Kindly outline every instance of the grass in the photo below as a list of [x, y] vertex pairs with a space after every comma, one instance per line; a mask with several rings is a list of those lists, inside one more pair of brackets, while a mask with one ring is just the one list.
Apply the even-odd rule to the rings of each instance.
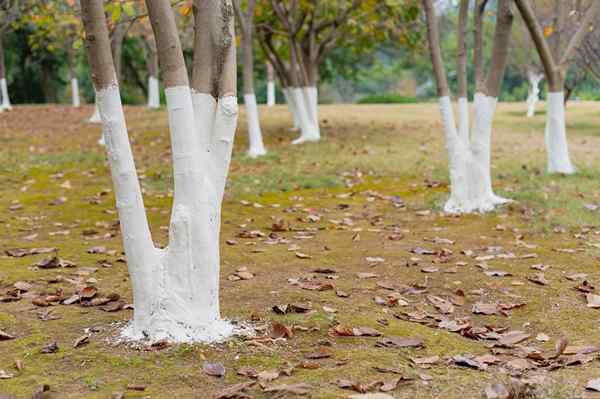
[[[280, 377], [275, 383], [307, 382], [315, 387], [311, 398], [335, 399], [349, 395], [332, 384], [338, 377], [367, 382], [391, 377], [375, 372], [374, 366], [397, 367], [408, 376], [431, 375], [431, 383], [416, 382], [394, 391], [395, 398], [479, 398], [486, 383], [509, 380], [498, 367], [484, 373], [441, 364], [425, 371], [414, 367], [408, 358], [415, 356], [488, 353], [483, 343], [433, 328], [394, 319], [392, 310], [374, 304], [373, 297], [388, 295], [375, 281], [388, 280], [404, 284], [427, 283], [429, 293], [445, 295], [460, 287], [467, 293], [467, 305], [455, 312], [479, 324], [490, 323], [552, 336], [552, 342], [534, 344], [550, 352], [556, 339], [566, 335], [572, 345], [598, 345], [598, 311], [590, 308], [564, 275], [584, 271], [593, 284], [600, 279], [597, 265], [600, 212], [587, 210], [585, 204], [600, 204], [600, 161], [597, 156], [600, 113], [597, 103], [574, 103], [568, 107], [570, 150], [580, 172], [574, 176], [546, 175], [543, 136], [544, 114], [525, 119], [525, 104], [499, 104], [493, 139], [493, 178], [496, 191], [517, 201], [491, 214], [448, 217], [439, 213], [447, 194], [447, 165], [437, 107], [433, 104], [323, 106], [320, 110], [323, 141], [299, 146], [289, 145], [296, 133], [289, 131], [289, 115], [285, 107], [259, 108], [269, 156], [254, 160], [245, 156], [246, 128], [242, 111], [223, 212], [222, 239], [237, 239], [238, 245], [222, 247], [221, 301], [223, 315], [234, 320], [254, 320], [259, 327], [275, 321], [302, 327], [290, 341], [258, 346], [239, 338], [217, 345], [178, 345], [159, 351], [136, 350], [124, 345], [113, 345], [115, 335], [132, 314], [127, 310], [115, 313], [74, 306], [59, 306], [48, 308], [61, 319], [42, 322], [29, 299], [0, 304], [0, 329], [16, 335], [17, 339], [0, 342], [0, 368], [17, 375], [0, 383], [0, 392], [28, 398], [40, 383], [48, 383], [57, 398], [105, 398], [133, 383], [146, 385], [145, 392], [127, 391], [127, 397], [209, 397], [224, 386], [246, 380], [234, 371], [245, 365], [267, 370], [304, 362], [303, 356], [327, 340], [332, 346], [335, 358], [322, 360], [317, 371], [298, 367], [292, 376]], [[92, 108], [75, 109], [50, 107], [21, 107], [0, 117], [0, 140], [6, 150], [0, 163], [0, 250], [18, 247], [56, 247], [60, 257], [76, 262], [78, 268], [41, 270], [30, 267], [47, 255], [14, 258], [0, 255], [0, 290], [22, 280], [34, 284], [34, 292], [51, 291], [61, 286], [68, 294], [75, 288], [66, 281], [84, 267], [98, 268], [83, 279], [94, 279], [101, 292], [117, 292], [130, 302], [131, 292], [125, 264], [116, 261], [122, 249], [121, 238], [110, 226], [116, 221], [111, 184], [103, 150], [96, 145], [100, 127], [84, 123]], [[172, 184], [166, 114], [129, 106], [126, 111], [133, 148], [145, 193], [145, 202], [155, 241], [166, 246]], [[600, 374], [598, 362], [548, 372], [539, 398], [569, 398], [582, 396], [586, 380]], [[393, 350], [374, 347], [374, 338], [330, 338], [326, 332], [336, 322], [351, 326], [370, 326], [390, 335], [423, 337], [426, 348]], [[273, 218], [283, 218], [299, 229], [315, 228], [315, 239], [298, 239], [295, 232], [278, 233], [313, 258], [299, 260], [286, 245], [266, 245], [263, 240], [235, 238], [244, 228], [269, 232]], [[489, 278], [460, 250], [484, 248], [497, 245], [518, 255], [535, 251], [537, 260], [493, 259], [490, 268], [511, 272], [513, 277]], [[437, 236], [455, 240], [451, 264], [437, 264], [441, 271], [428, 276], [419, 270], [432, 260], [422, 255], [418, 266], [407, 266], [413, 247], [442, 248], [423, 239]], [[289, 284], [287, 279], [305, 276], [319, 266], [337, 269], [336, 287], [352, 294], [341, 299], [332, 292], [307, 292]], [[508, 317], [471, 315], [473, 301], [525, 301], [527, 305]], [[274, 304], [312, 302], [313, 313], [278, 316], [270, 310]], [[537, 286], [527, 281], [533, 263], [549, 264], [548, 286]], [[201, 370], [205, 361], [221, 361], [228, 369], [225, 379], [208, 378]], [[250, 281], [232, 282], [225, 277], [243, 265], [257, 276]], [[118, 251], [116, 256], [88, 254], [87, 249], [98, 244]], [[89, 344], [77, 349], [72, 343], [89, 328], [95, 328]], [[408, 207], [397, 208], [374, 193], [403, 197]], [[418, 295], [407, 295], [411, 308], [433, 309]], [[300, 221], [308, 209], [322, 214], [321, 221], [309, 224]], [[57, 354], [41, 354], [40, 347], [55, 340], [60, 347]], [[404, 240], [392, 241], [386, 238], [393, 228], [404, 230]], [[386, 261], [371, 269], [364, 258], [379, 255]], [[378, 279], [358, 280], [357, 272], [376, 272]], [[454, 273], [443, 272], [457, 261], [467, 262]], [[13, 359], [23, 360], [23, 372], [16, 372]], [[48, 204], [63, 195], [68, 201], [57, 206]], [[7, 211], [16, 201], [23, 206], [21, 210]], [[255, 398], [273, 397], [254, 389]], [[91, 228], [98, 231], [97, 237], [82, 234]], [[352, 225], [334, 224], [344, 218], [352, 220]], [[324, 311], [323, 305], [337, 309], [335, 315]], [[103, 259], [113, 263], [108, 269], [99, 265]], [[28, 117], [32, 108], [40, 117], [33, 120]], [[555, 251], [566, 248], [582, 250], [574, 253]], [[533, 249], [522, 248], [520, 242], [537, 246]], [[416, 214], [425, 208], [433, 211], [428, 215]]]

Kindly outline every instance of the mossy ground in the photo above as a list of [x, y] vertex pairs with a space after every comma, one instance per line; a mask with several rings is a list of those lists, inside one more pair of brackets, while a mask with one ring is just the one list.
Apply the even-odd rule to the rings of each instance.
[[[178, 345], [159, 351], [140, 351], [111, 344], [111, 338], [131, 315], [129, 310], [112, 313], [75, 306], [50, 307], [59, 320], [41, 321], [29, 299], [0, 304], [0, 329], [18, 336], [13, 340], [0, 342], [0, 368], [16, 374], [14, 378], [0, 381], [0, 392], [27, 398], [39, 384], [48, 383], [55, 398], [105, 398], [133, 383], [147, 386], [144, 392], [127, 391], [127, 397], [180, 398], [207, 398], [226, 385], [246, 380], [234, 371], [245, 364], [264, 370], [302, 361], [305, 352], [314, 351], [335, 320], [345, 325], [374, 327], [388, 335], [419, 336], [425, 340], [425, 350], [395, 350], [374, 348], [375, 338], [331, 338], [335, 357], [321, 361], [318, 370], [297, 369], [293, 376], [278, 378], [277, 383], [307, 382], [315, 387], [311, 398], [340, 398], [349, 395], [331, 383], [339, 377], [366, 382], [382, 378], [373, 366], [397, 367], [411, 377], [424, 372], [411, 366], [409, 356], [488, 353], [484, 345], [456, 334], [394, 319], [393, 312], [372, 302], [375, 295], [387, 295], [375, 281], [388, 280], [406, 284], [427, 282], [429, 293], [444, 294], [461, 287], [467, 294], [467, 305], [456, 313], [470, 316], [470, 305], [477, 301], [522, 301], [528, 304], [507, 317], [471, 316], [478, 324], [489, 323], [550, 335], [552, 342], [537, 345], [550, 351], [556, 339], [565, 335], [573, 345], [599, 345], [600, 311], [587, 308], [583, 297], [563, 275], [585, 271], [592, 283], [600, 282], [599, 243], [600, 212], [587, 209], [584, 204], [600, 204], [600, 106], [596, 103], [572, 103], [568, 110], [570, 150], [580, 172], [574, 176], [549, 176], [544, 171], [543, 114], [527, 120], [524, 104], [500, 104], [493, 137], [493, 174], [496, 191], [518, 202], [485, 216], [448, 217], [438, 213], [447, 195], [447, 165], [436, 104], [321, 106], [323, 142], [292, 147], [289, 114], [283, 106], [259, 109], [269, 156], [256, 160], [247, 158], [244, 115], [242, 111], [223, 214], [222, 241], [235, 238], [238, 245], [222, 245], [222, 315], [239, 321], [259, 318], [258, 325], [276, 321], [317, 329], [298, 332], [290, 341], [262, 347], [237, 339], [218, 345]], [[98, 267], [92, 275], [102, 293], [117, 292], [130, 301], [131, 295], [125, 263], [115, 262], [117, 256], [87, 254], [86, 249], [100, 245], [121, 252], [120, 236], [105, 238], [106, 225], [116, 221], [110, 178], [102, 148], [97, 145], [100, 127], [84, 123], [93, 110], [51, 106], [28, 106], [0, 115], [0, 248], [58, 247], [60, 256], [79, 264], [75, 269], [34, 270], [31, 265], [46, 256], [0, 257], [0, 287], [29, 280], [37, 292], [62, 287], [73, 292], [69, 283], [48, 283], [58, 275], [74, 276], [81, 267]], [[166, 246], [172, 182], [166, 113], [131, 106], [125, 111], [155, 242]], [[487, 373], [440, 365], [424, 371], [433, 377], [428, 386], [418, 381], [394, 391], [396, 398], [476, 398], [488, 381], [505, 381], [508, 377], [491, 368]], [[562, 369], [548, 374], [543, 397], [567, 398], [583, 396], [587, 379], [600, 376], [600, 363]], [[493, 269], [511, 272], [513, 277], [488, 277], [460, 251], [498, 245], [515, 254], [538, 253], [538, 259], [496, 259], [488, 262]], [[268, 231], [276, 218], [283, 218], [294, 227], [317, 228], [313, 239], [299, 239], [294, 232], [277, 233], [292, 242], [285, 245], [266, 245], [263, 240], [236, 238], [241, 229]], [[349, 298], [338, 298], [333, 291], [311, 292], [288, 284], [288, 279], [308, 274], [319, 266], [337, 269], [336, 288], [352, 293]], [[438, 265], [440, 272], [425, 275], [420, 269], [432, 260], [422, 255], [418, 266], [405, 266], [415, 246], [437, 249], [448, 246], [454, 253], [451, 263]], [[315, 311], [307, 315], [275, 315], [271, 310], [272, 305], [309, 300]], [[549, 264], [547, 286], [537, 286], [527, 281], [533, 263]], [[201, 369], [205, 360], [222, 362], [229, 371], [223, 380], [207, 377]], [[253, 280], [232, 282], [225, 278], [243, 265], [256, 275]], [[396, 208], [391, 202], [364, 194], [368, 190], [405, 199], [407, 208]], [[73, 342], [89, 327], [99, 328], [88, 345], [73, 349]], [[312, 224], [299, 221], [309, 208], [323, 215], [320, 221]], [[55, 340], [61, 349], [55, 354], [40, 354], [41, 346]], [[404, 240], [391, 241], [386, 227], [405, 229]], [[423, 240], [437, 236], [457, 241], [454, 245], [433, 244]], [[287, 248], [293, 243], [312, 258], [300, 259]], [[357, 280], [356, 272], [377, 272], [378, 279]], [[432, 308], [415, 295], [409, 308]], [[366, 256], [384, 257], [384, 262], [370, 268]], [[468, 262], [455, 273], [444, 273], [457, 261]], [[517, 237], [538, 247], [529, 250], [518, 245]], [[331, 223], [346, 217], [353, 220], [351, 227]], [[24, 362], [22, 373], [13, 368], [15, 358]], [[97, 265], [103, 258], [113, 262], [110, 269]], [[95, 228], [101, 239], [81, 234]], [[63, 195], [68, 201], [58, 205], [48, 204]], [[323, 311], [323, 305], [339, 310], [335, 315]], [[415, 212], [432, 208], [430, 215], [420, 216]], [[567, 248], [581, 250], [573, 253], [555, 251]], [[255, 389], [254, 397], [271, 397]], [[17, 201], [23, 209], [8, 211]], [[378, 324], [378, 319], [388, 319], [389, 326]], [[292, 206], [297, 212], [283, 212]]]

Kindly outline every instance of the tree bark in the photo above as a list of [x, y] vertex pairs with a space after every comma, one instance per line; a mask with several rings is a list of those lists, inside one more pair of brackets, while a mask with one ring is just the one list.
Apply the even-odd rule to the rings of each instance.
[[148, 101], [148, 107], [152, 109], [159, 108], [160, 106], [160, 89], [158, 77], [159, 73], [158, 57], [155, 38], [151, 34], [145, 36], [144, 39], [146, 50], [146, 63], [148, 74], [148, 87], [147, 91]]
[[254, 63], [253, 44], [254, 24], [253, 20], [256, 0], [248, 0], [247, 5], [247, 10], [244, 12], [241, 8], [239, 0], [233, 0], [234, 9], [238, 20], [238, 24], [241, 28], [241, 35], [243, 67], [243, 79], [244, 101], [247, 117], [249, 144], [247, 155], [253, 158], [267, 154], [264, 145], [260, 126], [258, 110], [254, 88]]
[[266, 63], [267, 87], [267, 106], [271, 107], [276, 104], [275, 83], [274, 71], [273, 67], [271, 63], [267, 61]]
[[128, 28], [125, 23], [120, 23], [116, 24], [110, 36], [111, 53], [115, 64], [115, 72], [118, 80], [120, 81], [121, 77], [122, 67], [122, 50], [123, 42], [127, 32]]

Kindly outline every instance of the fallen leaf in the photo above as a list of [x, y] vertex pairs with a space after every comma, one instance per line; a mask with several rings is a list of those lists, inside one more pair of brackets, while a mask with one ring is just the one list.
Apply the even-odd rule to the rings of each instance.
[[486, 399], [511, 399], [511, 394], [503, 384], [498, 383], [494, 383], [487, 386], [484, 391]]
[[296, 384], [289, 385], [285, 384], [281, 385], [266, 387], [263, 392], [275, 392], [292, 394], [297, 395], [301, 395], [301, 396], [309, 394], [313, 389], [311, 385], [304, 383], [300, 383]]
[[281, 323], [275, 322], [273, 322], [271, 328], [271, 337], [274, 338], [291, 338], [295, 335], [294, 334], [291, 328]]
[[232, 385], [220, 391], [215, 395], [215, 399], [234, 399], [246, 397], [244, 393], [245, 390], [255, 385], [255, 381], [246, 382]]
[[423, 347], [424, 343], [422, 339], [414, 337], [405, 337], [393, 336], [389, 336], [379, 340], [376, 344], [377, 347], [395, 348]]
[[530, 337], [531, 335], [527, 333], [520, 331], [511, 331], [501, 335], [498, 341], [499, 344], [503, 346], [511, 346], [524, 341]]
[[46, 345], [41, 349], [41, 353], [48, 354], [57, 352], [59, 349], [59, 348], [56, 342], [52, 342]]
[[594, 294], [588, 293], [587, 295], [586, 293], [587, 306], [590, 308], [600, 308], [600, 296]]
[[90, 336], [86, 334], [86, 335], [81, 336], [75, 340], [73, 347], [76, 348], [77, 348], [86, 344], [90, 342], [89, 341]]
[[588, 390], [599, 392], [600, 392], [600, 378], [596, 378], [588, 381], [585, 388]]
[[206, 362], [203, 367], [205, 374], [216, 377], [222, 377], [225, 375], [226, 371], [225, 367], [222, 364], [218, 363], [214, 363]]
[[2, 330], [0, 330], [0, 341], [5, 340], [10, 340], [15, 338], [16, 337], [10, 334], [9, 334]]

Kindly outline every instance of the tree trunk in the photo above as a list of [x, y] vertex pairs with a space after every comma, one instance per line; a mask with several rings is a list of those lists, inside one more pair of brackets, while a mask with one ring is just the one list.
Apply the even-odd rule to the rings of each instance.
[[115, 72], [119, 82], [121, 78], [122, 64], [122, 47], [125, 36], [127, 32], [127, 28], [126, 24], [122, 22], [117, 23], [114, 28], [110, 37], [111, 54], [114, 61], [115, 67]]
[[549, 92], [547, 96], [545, 139], [548, 163], [547, 167], [548, 173], [553, 173], [572, 174], [576, 171], [570, 159], [566, 130], [564, 92]]
[[539, 94], [540, 92], [539, 85], [544, 76], [543, 74], [539, 74], [531, 70], [528, 72], [528, 76], [529, 88], [527, 101], [528, 107], [527, 117], [533, 117], [535, 114], [536, 105], [539, 100]]
[[212, 25], [196, 25], [196, 31], [205, 30], [196, 39], [196, 45], [207, 50], [213, 63], [203, 65], [217, 68], [201, 74], [211, 77], [210, 92], [191, 91], [174, 17], [169, 0], [145, 0], [159, 51], [159, 60], [164, 79], [170, 127], [175, 187], [169, 234], [169, 246], [165, 249], [154, 248], [130, 146], [105, 24], [102, 0], [82, 0], [82, 11], [90, 60], [110, 163], [127, 261], [133, 288], [134, 316], [124, 335], [132, 339], [167, 340], [176, 342], [219, 341], [232, 333], [233, 326], [220, 318], [219, 301], [219, 246], [220, 210], [236, 124], [237, 108], [235, 93], [235, 55], [231, 3], [227, 0], [204, 0], [194, 3], [197, 20], [213, 21]]
[[160, 107], [160, 87], [158, 77], [159, 72], [158, 59], [155, 38], [151, 35], [150, 35], [144, 39], [146, 46], [146, 62], [148, 73], [148, 102], [147, 106], [152, 109], [156, 109]]
[[[510, 0], [498, 0], [498, 15], [491, 66], [485, 83], [482, 71], [479, 79], [478, 90], [475, 94], [473, 107], [474, 119], [471, 131], [467, 130], [469, 125], [463, 122], [461, 128], [468, 131], [459, 133], [455, 120], [441, 52], [437, 18], [432, 0], [422, 0], [427, 20], [427, 34], [432, 62], [436, 79], [443, 127], [448, 153], [450, 181], [450, 196], [444, 207], [445, 212], [454, 213], [485, 212], [493, 210], [495, 206], [509, 201], [493, 194], [491, 182], [491, 134], [499, 87], [504, 72], [512, 22], [512, 14], [510, 8]], [[466, 97], [459, 97], [459, 117], [468, 122], [468, 103]], [[459, 52], [458, 68], [462, 70], [462, 60], [463, 54]]]
[[9, 97], [6, 76], [6, 70], [4, 54], [3, 39], [3, 32], [0, 32], [0, 95], [1, 99], [0, 108], [0, 112], [7, 110], [11, 110], [12, 108]]
[[271, 107], [276, 104], [276, 98], [275, 85], [274, 72], [273, 67], [270, 62], [266, 61], [267, 81], [267, 106]]
[[79, 86], [78, 81], [75, 70], [75, 58], [74, 51], [72, 43], [67, 43], [67, 55], [69, 66], [69, 75], [71, 82], [71, 88], [72, 106], [77, 108], [80, 107], [80, 103]]
[[258, 110], [254, 88], [254, 56], [253, 52], [254, 18], [254, 12], [256, 4], [256, 0], [250, 0], [247, 2], [246, 11], [243, 11], [239, 0], [233, 0], [233, 5], [241, 31], [241, 41], [243, 65], [243, 79], [244, 101], [246, 112], [248, 129], [249, 147], [247, 154], [250, 158], [255, 158], [266, 154], [266, 150], [263, 143], [262, 134], [260, 126]]

